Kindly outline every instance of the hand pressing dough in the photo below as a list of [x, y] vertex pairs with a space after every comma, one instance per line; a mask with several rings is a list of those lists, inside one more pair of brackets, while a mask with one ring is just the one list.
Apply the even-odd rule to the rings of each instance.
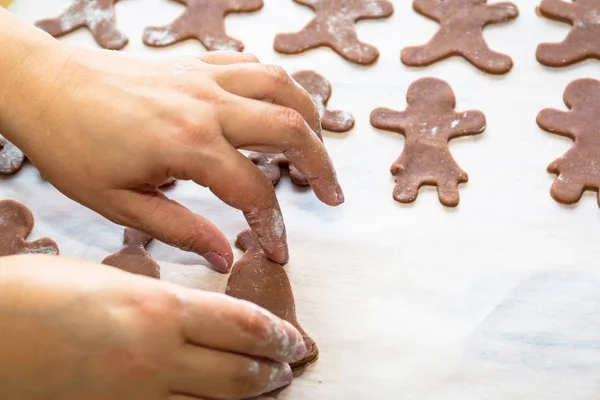
[[269, 311], [280, 318], [287, 321], [293, 325], [302, 333], [308, 352], [305, 358], [290, 365], [293, 370], [299, 370], [315, 362], [318, 357], [318, 349], [316, 343], [308, 335], [297, 321], [294, 298], [290, 282], [283, 266], [270, 261], [264, 253], [258, 242], [256, 234], [248, 230], [239, 234], [235, 244], [246, 253], [234, 266], [227, 284], [226, 294], [236, 298], [249, 301]]
[[125, 228], [124, 233], [124, 243], [125, 247], [117, 253], [110, 255], [103, 260], [102, 264], [113, 266], [130, 273], [147, 276], [153, 278], [160, 279], [160, 266], [151, 256], [147, 251], [146, 247], [153, 239], [153, 238], [141, 232], [131, 228]]
[[46, 238], [31, 242], [25, 240], [33, 228], [34, 224], [34, 219], [30, 210], [22, 204], [12, 200], [4, 200], [0, 202], [0, 256], [4, 256], [24, 254], [35, 254], [58, 255], [59, 250], [56, 244], [53, 240]]
[[561, 67], [571, 65], [589, 58], [600, 59], [600, 2], [596, 0], [578, 0], [574, 2], [567, 2], [560, 0], [543, 0], [538, 10], [541, 15], [547, 18], [571, 24], [573, 28], [564, 41], [560, 43], [543, 43], [538, 46], [536, 56], [539, 63], [552, 67]]
[[[537, 118], [538, 125], [543, 129], [551, 133], [570, 138], [575, 141], [573, 147], [560, 158], [551, 163], [547, 168], [548, 172], [558, 175], [551, 189], [551, 195], [556, 201], [566, 204], [573, 204], [580, 200], [585, 190], [593, 190], [598, 191], [600, 187], [600, 132], [597, 128], [600, 124], [600, 81], [592, 79], [580, 79], [569, 84], [564, 93], [564, 101], [570, 111], [566, 112], [553, 109], [545, 109], [540, 112]], [[598, 200], [600, 206], [600, 194]]]
[[0, 135], [0, 175], [11, 175], [17, 172], [21, 169], [23, 165], [25, 160], [25, 155], [17, 147], [7, 140]]
[[391, 167], [391, 172], [396, 178], [396, 187], [394, 191], [394, 198], [401, 203], [410, 203], [416, 200], [419, 188], [423, 185], [437, 185], [440, 202], [447, 207], [456, 207], [459, 203], [458, 184], [468, 182], [468, 175], [457, 164], [450, 152], [448, 146], [449, 140], [462, 136], [478, 134], [484, 131], [486, 126], [485, 116], [479, 111], [455, 112], [455, 96], [450, 86], [442, 80], [431, 78], [424, 78], [413, 83], [408, 90], [407, 98], [408, 108], [402, 112], [379, 107], [371, 113], [371, 123], [374, 127], [403, 134], [406, 138], [404, 149], [400, 157]]
[[508, 72], [512, 69], [513, 63], [512, 59], [506, 55], [492, 51], [488, 46], [483, 36], [483, 29], [486, 25], [506, 22], [516, 18], [519, 13], [518, 9], [513, 3], [505, 3], [487, 4], [487, 0], [414, 0], [413, 7], [418, 13], [437, 22], [441, 25], [439, 30], [429, 43], [422, 46], [405, 48], [402, 52], [401, 59], [405, 65], [420, 67], [429, 65], [452, 56], [461, 56], [481, 70], [493, 74], [503, 74]]
[[322, 46], [328, 46], [347, 60], [355, 63], [367, 65], [376, 61], [379, 56], [379, 51], [373, 46], [360, 42], [355, 29], [355, 24], [358, 20], [387, 18], [393, 14], [393, 6], [391, 2], [382, 0], [294, 0], [296, 3], [310, 7], [316, 12], [315, 18], [298, 33], [277, 34], [274, 44], [274, 49], [278, 52], [286, 54], [298, 54]]
[[331, 84], [324, 77], [313, 71], [306, 70], [297, 72], [292, 76], [294, 80], [304, 88], [308, 92], [319, 111], [321, 117], [322, 129], [332, 132], [346, 132], [353, 128], [355, 122], [353, 116], [347, 112], [336, 110], [328, 110], [327, 105], [332, 93]]
[[227, 50], [241, 51], [245, 48], [241, 41], [227, 36], [224, 19], [227, 14], [234, 13], [254, 12], [260, 10], [263, 6], [263, 0], [175, 0], [187, 6], [186, 11], [170, 25], [163, 27], [150, 27], [145, 30], [143, 36], [144, 43], [150, 46], [161, 47], [194, 38], [198, 40], [210, 51]]
[[62, 14], [56, 18], [38, 21], [35, 25], [55, 37], [59, 37], [65, 35], [83, 27], [87, 27], [89, 29], [97, 43], [103, 48], [113, 50], [119, 50], [125, 47], [128, 43], [128, 38], [116, 28], [115, 14], [114, 5], [120, 0], [75, 0], [71, 6]]

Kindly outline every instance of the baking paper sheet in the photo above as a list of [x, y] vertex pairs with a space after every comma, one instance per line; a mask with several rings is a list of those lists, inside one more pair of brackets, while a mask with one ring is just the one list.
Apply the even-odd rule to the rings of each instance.
[[[545, 172], [546, 165], [566, 151], [572, 142], [539, 130], [534, 120], [544, 107], [564, 108], [561, 97], [566, 85], [576, 78], [599, 77], [600, 63], [592, 60], [570, 68], [553, 70], [537, 64], [534, 53], [540, 41], [561, 41], [570, 27], [535, 16], [535, 1], [520, 1], [521, 16], [512, 23], [487, 28], [484, 35], [493, 49], [510, 54], [516, 63], [512, 73], [499, 77], [485, 75], [459, 58], [422, 69], [409, 69], [398, 61], [402, 47], [427, 42], [438, 25], [414, 13], [408, 0], [394, 1], [396, 12], [389, 20], [360, 22], [359, 37], [381, 49], [381, 58], [375, 66], [361, 67], [348, 63], [326, 48], [295, 56], [280, 56], [271, 49], [275, 33], [299, 30], [314, 14], [289, 0], [267, 0], [262, 12], [227, 17], [228, 33], [244, 41], [248, 51], [257, 54], [263, 62], [282, 64], [291, 71], [314, 69], [333, 82], [331, 108], [352, 111], [358, 123], [349, 134], [326, 134], [326, 143], [335, 162], [348, 201], [336, 210], [319, 203], [311, 191], [296, 189], [284, 178], [277, 189], [287, 226], [292, 260], [287, 267], [295, 292], [299, 320], [320, 345], [321, 357], [279, 399], [411, 399], [423, 400], [544, 399], [600, 399], [600, 265], [598, 243], [600, 236], [600, 214], [595, 195], [586, 195], [577, 206], [561, 206], [548, 195], [554, 177]], [[446, 80], [456, 92], [458, 112], [474, 108], [485, 112], [489, 128], [479, 137], [453, 140], [450, 147], [458, 163], [470, 176], [469, 183], [460, 187], [461, 201], [457, 209], [443, 208], [434, 189], [423, 189], [414, 205], [401, 205], [392, 199], [393, 179], [388, 170], [403, 148], [402, 135], [374, 130], [369, 124], [369, 112], [380, 105], [403, 110], [407, 86], [418, 78], [431, 76]], [[32, 210], [37, 222], [31, 238], [47, 236], [57, 241], [63, 255], [98, 261], [121, 247], [122, 229], [59, 194], [30, 164], [15, 177], [1, 181], [0, 197], [21, 201]], [[125, 51], [161, 57], [204, 52], [201, 45], [192, 41], [160, 50], [147, 48], [141, 42], [143, 27], [169, 23], [184, 7], [166, 0], [129, 0], [117, 4], [118, 25], [131, 39]], [[196, 288], [223, 291], [227, 277], [209, 270], [200, 257], [155, 242], [148, 247], [163, 268], [163, 278]], [[240, 213], [224, 205], [203, 188], [182, 181], [168, 195], [215, 222], [232, 242], [246, 226]], [[16, 0], [10, 10], [27, 22], [59, 14], [70, 4], [69, 0]], [[84, 29], [62, 40], [84, 46], [96, 47], [91, 35]]]

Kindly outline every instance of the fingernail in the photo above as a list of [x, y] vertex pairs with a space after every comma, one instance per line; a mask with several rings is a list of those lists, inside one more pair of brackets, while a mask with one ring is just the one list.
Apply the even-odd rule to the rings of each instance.
[[338, 204], [339, 205], [345, 202], [345, 197], [341, 187], [339, 183], [338, 183], [336, 187], [336, 191]]
[[228, 268], [228, 265], [224, 257], [223, 257], [219, 254], [215, 252], [209, 252], [204, 255], [204, 258], [216, 269], [221, 272], [227, 272]]
[[287, 386], [292, 383], [293, 379], [293, 375], [291, 367], [287, 364], [274, 365], [271, 376], [271, 380], [267, 388], [267, 393], [283, 387]]

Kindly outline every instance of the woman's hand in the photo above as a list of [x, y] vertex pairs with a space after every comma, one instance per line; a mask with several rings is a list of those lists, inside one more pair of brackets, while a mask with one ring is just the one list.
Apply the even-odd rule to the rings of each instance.
[[110, 267], [56, 257], [30, 256], [0, 257], [0, 398], [26, 400], [58, 399], [65, 400], [138, 400], [243, 399], [259, 395], [289, 384], [293, 379], [288, 363], [300, 359], [306, 350], [301, 334], [288, 323], [250, 303], [220, 295], [186, 288], [126, 273]]
[[[209, 221], [166, 197], [156, 188], [170, 177], [193, 181], [208, 188], [227, 204], [243, 211], [250, 226], [257, 234], [268, 256], [276, 262], [285, 263], [288, 257], [285, 229], [279, 206], [271, 183], [238, 149], [242, 149], [285, 154], [296, 167], [307, 176], [318, 198], [331, 206], [343, 203], [343, 195], [330, 159], [319, 137], [320, 125], [318, 112], [308, 94], [280, 67], [261, 65], [252, 55], [233, 53], [209, 53], [199, 57], [187, 57], [165, 60], [146, 59], [116, 52], [71, 48], [44, 35], [39, 37], [28, 53], [20, 45], [11, 49], [22, 57], [4, 70], [12, 79], [0, 79], [0, 132], [24, 151], [45, 177], [64, 194], [103, 215], [111, 221], [138, 229], [166, 243], [203, 255], [220, 270], [226, 271], [233, 261], [233, 251], [222, 233]], [[17, 24], [0, 10], [0, 22]]]

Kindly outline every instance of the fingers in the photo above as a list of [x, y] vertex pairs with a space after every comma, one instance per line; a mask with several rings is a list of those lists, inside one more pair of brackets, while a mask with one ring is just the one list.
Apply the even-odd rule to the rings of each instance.
[[222, 137], [216, 137], [209, 146], [195, 148], [183, 153], [183, 167], [182, 176], [174, 176], [180, 179], [191, 179], [198, 184], [207, 187], [218, 197], [227, 204], [243, 212], [250, 227], [258, 236], [259, 242], [268, 257], [278, 263], [288, 263], [288, 251], [285, 226], [279, 205], [272, 184], [250, 160], [236, 150]]
[[341, 191], [333, 164], [322, 142], [313, 132], [300, 113], [290, 108], [254, 100], [236, 98], [231, 106], [224, 109], [220, 116], [224, 136], [234, 147], [260, 151], [268, 153], [283, 153], [296, 168], [306, 176], [315, 193], [320, 200], [329, 205], [336, 206], [343, 203], [343, 195]]
[[203, 217], [196, 214], [180, 204], [167, 198], [164, 194], [157, 190], [152, 192], [141, 193], [127, 190], [120, 190], [114, 194], [111, 204], [118, 204], [121, 209], [122, 219], [118, 222], [141, 231], [163, 242], [187, 251], [192, 251], [203, 256], [208, 261], [220, 272], [227, 272], [233, 263], [233, 252], [226, 238], [212, 223]]
[[182, 347], [174, 357], [175, 362], [168, 378], [171, 392], [183, 395], [194, 396], [205, 396], [212, 399], [245, 399], [266, 393], [288, 385], [292, 382], [293, 378], [292, 370], [288, 364], [275, 362], [191, 345], [187, 345]]
[[217, 65], [225, 65], [247, 63], [258, 63], [259, 61], [257, 57], [253, 54], [243, 53], [228, 51], [213, 51], [204, 54], [200, 56], [200, 60], [208, 64]]
[[249, 302], [240, 300], [221, 294], [203, 292], [187, 289], [177, 294], [185, 308], [185, 314], [183, 320], [183, 328], [185, 337], [188, 342], [210, 348], [289, 363], [302, 359], [306, 353], [306, 345], [300, 332], [289, 323], [277, 317], [271, 313]]
[[282, 68], [277, 66], [258, 64], [249, 64], [245, 65], [233, 65], [220, 71], [215, 78], [218, 84], [230, 93], [247, 98], [272, 102], [284, 107], [297, 111], [309, 125], [312, 130], [319, 136], [321, 135], [320, 116], [317, 108], [307, 92]]

